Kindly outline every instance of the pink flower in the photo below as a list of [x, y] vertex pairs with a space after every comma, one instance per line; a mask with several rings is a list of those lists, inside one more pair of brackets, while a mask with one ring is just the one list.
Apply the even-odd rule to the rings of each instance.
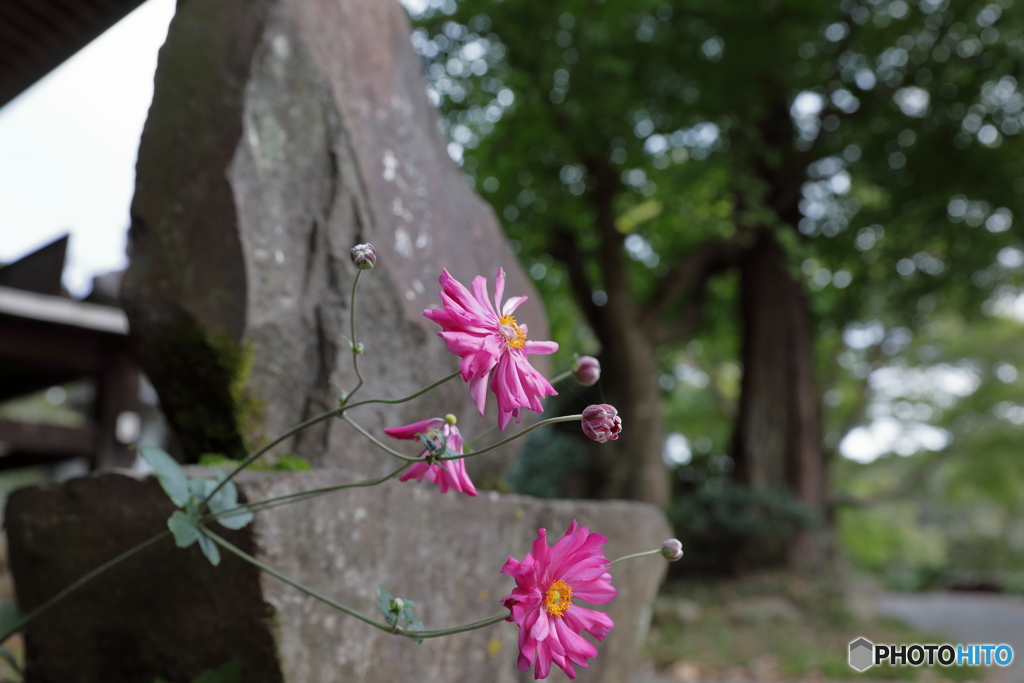
[[507, 621], [513, 621], [520, 626], [518, 667], [523, 672], [534, 666], [535, 679], [547, 678], [553, 661], [571, 678], [576, 679], [574, 665], [587, 666], [587, 659], [597, 654], [596, 648], [579, 634], [584, 630], [601, 642], [615, 623], [605, 614], [574, 604], [579, 599], [598, 604], [607, 603], [617, 595], [606, 567], [608, 561], [600, 548], [608, 542], [605, 537], [577, 524], [574, 519], [565, 535], [549, 549], [545, 529], [540, 529], [531, 551], [521, 563], [510, 556], [501, 572], [515, 577], [517, 586], [503, 603], [511, 610]]
[[[421, 483], [424, 478], [439, 485], [441, 493], [445, 493], [451, 488], [477, 497], [477, 492], [467, 473], [463, 459], [445, 460], [432, 465], [426, 462], [413, 464], [400, 478], [400, 482], [414, 478]], [[439, 427], [449, 449], [461, 454], [463, 447], [462, 437], [457, 427], [440, 418], [433, 418], [405, 426], [385, 429], [385, 433], [394, 438], [410, 440], [418, 440], [418, 433], [433, 438], [433, 429]], [[421, 457], [428, 455], [425, 450]]]
[[594, 404], [585, 408], [582, 414], [582, 428], [586, 436], [591, 439], [603, 443], [612, 440], [616, 440], [622, 428], [621, 419], [613, 406], [606, 404]]
[[582, 356], [575, 361], [572, 368], [574, 377], [577, 382], [584, 386], [593, 386], [600, 379], [601, 369], [600, 362], [595, 358], [591, 356]]
[[527, 341], [527, 325], [518, 323], [512, 314], [528, 297], [512, 297], [501, 306], [505, 280], [503, 269], [499, 268], [495, 283], [494, 306], [488, 299], [486, 278], [478, 276], [473, 280], [471, 293], [445, 270], [439, 278], [443, 309], [425, 309], [424, 315], [444, 328], [438, 334], [443, 338], [451, 352], [462, 358], [460, 369], [463, 380], [470, 383], [470, 393], [480, 412], [484, 413], [488, 384], [498, 400], [498, 426], [502, 431], [511, 419], [520, 422], [520, 409], [525, 407], [538, 413], [543, 411], [540, 398], [557, 393], [546, 379], [530, 365], [527, 359], [527, 354], [551, 354], [558, 350], [558, 344], [550, 341]]

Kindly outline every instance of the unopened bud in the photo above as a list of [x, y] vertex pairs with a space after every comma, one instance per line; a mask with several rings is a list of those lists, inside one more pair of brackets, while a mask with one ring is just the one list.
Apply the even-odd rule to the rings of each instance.
[[680, 560], [684, 556], [682, 544], [678, 539], [670, 538], [663, 542], [661, 549], [661, 553], [668, 561], [673, 562]]
[[361, 270], [367, 270], [374, 267], [376, 260], [376, 254], [375, 249], [372, 244], [366, 243], [354, 246], [350, 251], [350, 256], [354, 264]]
[[616, 410], [613, 406], [605, 404], [595, 404], [587, 407], [582, 414], [582, 428], [587, 437], [601, 443], [617, 439], [621, 429], [621, 421]]
[[574, 361], [572, 369], [574, 378], [578, 383], [584, 386], [592, 386], [600, 379], [601, 371], [601, 367], [600, 363], [596, 358], [589, 356], [582, 356]]
[[445, 415], [444, 420], [447, 424], [453, 426], [457, 424], [457, 419], [455, 415], [450, 413]]

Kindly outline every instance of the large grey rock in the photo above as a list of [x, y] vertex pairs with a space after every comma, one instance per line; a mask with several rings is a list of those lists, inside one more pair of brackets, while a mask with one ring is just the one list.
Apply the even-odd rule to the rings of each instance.
[[[360, 279], [358, 337], [368, 345], [360, 364], [367, 381], [361, 396], [396, 398], [457, 370], [457, 361], [434, 335], [439, 328], [422, 317], [423, 308], [439, 304], [437, 279], [443, 267], [465, 282], [479, 273], [492, 279], [500, 265], [507, 271], [509, 293], [532, 295], [521, 315], [537, 338], [546, 338], [546, 324], [539, 299], [507, 246], [491, 209], [476, 195], [447, 153], [434, 110], [428, 103], [405, 12], [395, 0], [224, 0], [216, 2], [180, 2], [159, 58], [153, 102], [140, 145], [130, 238], [131, 261], [121, 292], [141, 358], [188, 459], [209, 451], [238, 455], [307, 418], [337, 405], [338, 389], [355, 386], [348, 345], [350, 288], [356, 271], [347, 254], [352, 245], [369, 240], [378, 248], [378, 266]], [[315, 464], [381, 474], [379, 461], [352, 443], [353, 430], [335, 419], [284, 443], [279, 452], [298, 452]], [[374, 430], [453, 411], [471, 433], [484, 424], [471, 406], [465, 387], [456, 381], [416, 405], [363, 408], [355, 417]]]
[[[205, 670], [238, 656], [246, 683], [324, 683], [342, 681], [492, 681], [497, 683], [533, 680], [516, 669], [518, 627], [507, 622], [469, 633], [415, 643], [383, 633], [334, 610], [227, 554], [219, 568], [209, 566], [196, 547], [180, 551], [168, 540], [123, 563], [54, 608], [27, 630], [29, 680], [39, 683], [150, 682], [156, 676], [183, 683]], [[428, 628], [443, 628], [503, 612], [500, 600], [512, 589], [512, 579], [499, 573], [508, 555], [523, 559], [540, 526], [548, 529], [551, 540], [561, 536], [573, 518], [610, 538], [605, 551], [610, 558], [658, 547], [670, 531], [663, 514], [652, 506], [624, 501], [594, 502], [550, 501], [492, 493], [476, 499], [461, 495], [440, 495], [433, 485], [391, 482], [381, 487], [348, 490], [260, 513], [252, 526], [237, 532], [217, 531], [274, 568], [312, 588], [371, 615], [380, 582], [395, 595], [413, 599]], [[29, 611], [82, 574], [160, 530], [172, 508], [155, 482], [112, 473], [19, 491], [11, 496], [6, 515], [12, 566], [22, 610]], [[588, 669], [580, 669], [579, 680], [619, 683], [628, 679], [650, 620], [650, 606], [665, 569], [664, 559], [654, 556], [624, 562], [611, 570], [620, 595], [606, 607], [616, 624]], [[255, 473], [243, 475], [239, 485], [249, 501], [358, 479], [337, 469], [295, 473]]]

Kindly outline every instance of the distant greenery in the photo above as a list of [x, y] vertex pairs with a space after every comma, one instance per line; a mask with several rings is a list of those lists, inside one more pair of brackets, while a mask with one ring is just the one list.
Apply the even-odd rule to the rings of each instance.
[[[818, 387], [824, 416], [820, 436], [830, 466], [834, 515], [851, 560], [901, 586], [991, 583], [1007, 588], [1024, 586], [1024, 343], [1024, 246], [1018, 224], [1024, 215], [1024, 10], [1022, 3], [881, 0], [820, 3], [813, 0], [641, 2], [465, 0], [428, 3], [413, 37], [454, 156], [496, 212], [549, 307], [554, 337], [567, 350], [598, 351], [588, 292], [577, 289], [559, 235], [570, 235], [591, 287], [601, 289], [603, 266], [593, 220], [602, 163], [614, 170], [614, 209], [633, 302], [639, 307], [654, 301], [661, 278], [712, 240], [733, 240], [753, 225], [770, 230], [786, 249], [790, 271], [803, 283], [813, 320]], [[655, 352], [666, 432], [679, 434], [673, 508], [711, 501], [733, 470], [734, 427], [741, 399], [743, 321], [738, 271], [728, 267], [707, 280], [700, 323], [691, 336], [660, 344]], [[855, 455], [858, 439], [882, 457], [866, 465], [840, 458], [840, 449]], [[666, 319], [684, 316], [686, 305], [665, 310]], [[525, 457], [537, 461], [552, 457], [539, 448]]]

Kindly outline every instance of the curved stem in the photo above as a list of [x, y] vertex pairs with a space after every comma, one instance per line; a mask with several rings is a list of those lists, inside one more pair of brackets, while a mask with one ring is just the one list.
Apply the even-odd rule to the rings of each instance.
[[493, 433], [497, 429], [497, 425], [494, 425], [489, 428], [472, 439], [465, 444], [465, 448], [471, 447], [478, 442]]
[[353, 361], [353, 367], [358, 379], [357, 385], [347, 395], [344, 400], [346, 402], [355, 394], [364, 383], [364, 380], [358, 366], [358, 357], [361, 353], [357, 346], [355, 326], [356, 312], [356, 294], [359, 281], [361, 276], [364, 271], [359, 269], [354, 280], [350, 298], [350, 343], [352, 347]]
[[363, 405], [375, 403], [397, 404], [410, 401], [457, 377], [461, 373], [457, 371], [408, 396], [398, 399], [370, 399], [350, 404], [343, 405], [307, 420], [292, 428], [245, 459], [223, 480], [218, 483], [211, 492], [203, 501], [203, 505], [235, 476], [262, 455], [296, 433], [313, 425], [341, 414], [350, 409]]
[[343, 414], [342, 419], [355, 428], [361, 434], [375, 445], [391, 455], [411, 463], [421, 461], [423, 458], [407, 456], [396, 451], [380, 441], [353, 420], [347, 414]]
[[343, 489], [375, 486], [393, 478], [407, 469], [412, 463], [407, 463], [388, 474], [377, 478], [353, 483], [343, 484], [304, 491], [250, 503], [243, 504], [239, 506], [204, 516], [201, 521], [215, 521], [219, 518], [229, 516], [243, 510], [247, 510], [255, 513], [290, 503], [299, 502]]
[[408, 631], [400, 632], [400, 634], [416, 638], [430, 638], [441, 637], [458, 633], [474, 630], [505, 621], [509, 616], [509, 612], [501, 613], [478, 621], [463, 625], [446, 629], [417, 631]]
[[572, 376], [574, 371], [568, 370], [562, 373], [561, 373], [550, 380], [550, 384], [554, 385], [559, 382]]
[[545, 425], [562, 422], [577, 421], [582, 420], [582, 414], [557, 417], [540, 421], [516, 434], [483, 449], [466, 454], [441, 457], [437, 460], [449, 460], [462, 459], [479, 455], [498, 448], [511, 442]]
[[645, 556], [656, 555], [661, 555], [661, 548], [655, 550], [640, 552], [620, 557], [612, 561], [608, 562], [606, 566], [610, 567], [619, 562], [626, 560]]
[[201, 506], [206, 504], [220, 489], [258, 458], [288, 438], [305, 429], [342, 413], [346, 409], [345, 405], [309, 419], [293, 427], [246, 458], [222, 480], [214, 488], [202, 501]]
[[360, 406], [370, 404], [397, 404], [407, 402], [416, 398], [453, 379], [459, 376], [461, 372], [457, 371], [408, 396], [398, 399], [368, 399], [354, 403], [345, 405], [343, 409], [347, 410]]
[[166, 530], [141, 543], [99, 566], [72, 583], [21, 618], [18, 622], [0, 634], [0, 643], [4, 642], [11, 636], [22, 629], [30, 622], [53, 606], [110, 568], [129, 558], [156, 543], [171, 535], [170, 531]]
[[228, 551], [254, 566], [298, 590], [322, 602], [362, 621], [382, 631], [412, 638], [433, 638], [485, 627], [503, 620], [507, 617], [507, 613], [497, 615], [472, 623], [447, 629], [427, 631], [418, 631], [402, 629], [396, 629], [335, 601], [282, 574], [243, 551], [211, 531], [204, 528], [203, 532], [213, 541]]

